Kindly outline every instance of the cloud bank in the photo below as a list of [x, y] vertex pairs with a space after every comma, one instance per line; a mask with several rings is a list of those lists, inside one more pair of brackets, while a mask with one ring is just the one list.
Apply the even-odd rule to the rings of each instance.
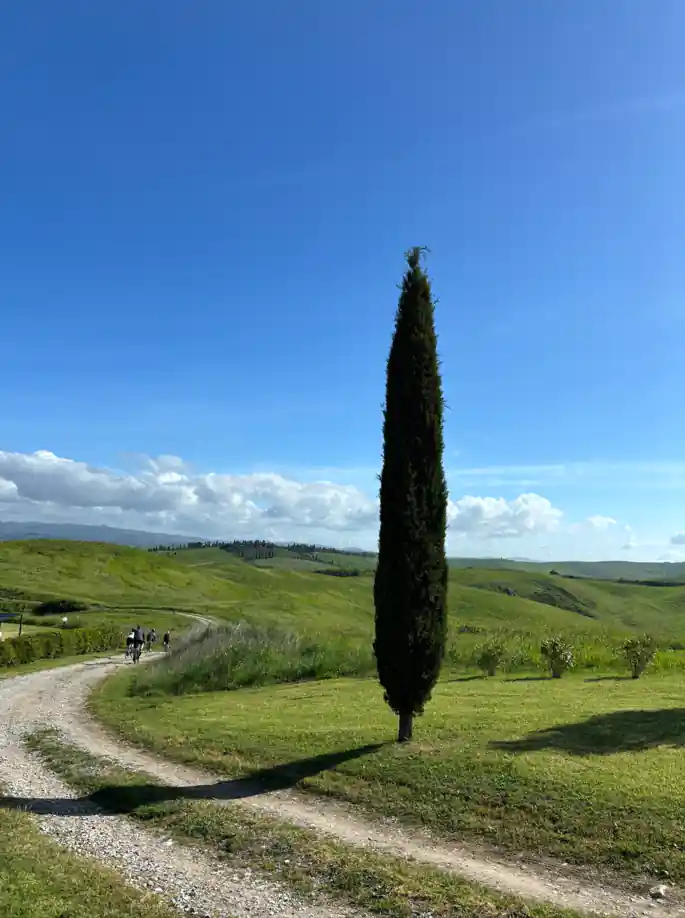
[[[355, 486], [325, 481], [301, 481], [274, 473], [234, 474], [194, 472], [180, 457], [164, 456], [145, 460], [134, 474], [96, 467], [43, 450], [28, 454], [0, 451], [0, 515], [7, 519], [44, 520], [111, 525], [225, 539], [262, 537], [277, 540], [303, 540], [374, 548], [378, 522], [378, 499]], [[552, 532], [559, 527], [563, 512], [537, 493], [523, 493], [515, 498], [465, 495], [449, 501], [448, 528], [453, 537], [483, 541]]]

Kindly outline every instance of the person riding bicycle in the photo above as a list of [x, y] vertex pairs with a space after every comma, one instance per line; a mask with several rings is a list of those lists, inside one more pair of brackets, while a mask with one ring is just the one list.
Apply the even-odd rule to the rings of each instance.
[[133, 653], [133, 659], [136, 663], [140, 657], [145, 638], [144, 632], [141, 626], [139, 624], [134, 632]]
[[150, 652], [152, 648], [152, 645], [156, 642], [157, 638], [156, 630], [153, 627], [148, 633], [146, 639], [146, 647], [148, 652]]
[[135, 628], [132, 628], [130, 632], [127, 634], [126, 641], [126, 657], [130, 657], [132, 655], [135, 638]]
[[165, 652], [168, 652], [170, 648], [170, 635], [169, 631], [166, 631], [163, 638], [163, 643]]

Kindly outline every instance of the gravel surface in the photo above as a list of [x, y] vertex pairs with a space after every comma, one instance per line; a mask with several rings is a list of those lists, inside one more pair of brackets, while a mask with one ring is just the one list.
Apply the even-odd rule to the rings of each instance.
[[[250, 870], [233, 870], [203, 851], [182, 845], [139, 827], [127, 818], [103, 813], [78, 801], [73, 791], [44, 767], [39, 758], [25, 750], [22, 735], [42, 724], [60, 728], [69, 716], [53, 693], [54, 683], [68, 677], [64, 670], [49, 670], [0, 682], [0, 774], [6, 795], [26, 798], [41, 831], [77, 854], [92, 858], [117, 871], [124, 881], [137, 888], [156, 893], [177, 908], [181, 914], [219, 918], [350, 918], [354, 912], [334, 906], [318, 907], [303, 903], [285, 885], [277, 884]], [[74, 807], [60, 803], [59, 814], [49, 813], [51, 800], [62, 800], [74, 800]], [[67, 668], [73, 678], [77, 672], [84, 672], [89, 663]]]
[[[37, 761], [29, 759], [17, 741], [22, 732], [44, 724], [61, 730], [73, 743], [97, 756], [106, 756], [122, 765], [146, 773], [171, 786], [203, 787], [202, 796], [221, 805], [252, 807], [352, 845], [407, 858], [460, 875], [501, 892], [580, 911], [630, 918], [672, 918], [684, 916], [682, 891], [669, 889], [664, 901], [654, 901], [648, 894], [638, 895], [604, 882], [602, 877], [581, 872], [568, 865], [531, 863], [518, 859], [506, 859], [463, 846], [435, 844], [428, 836], [407, 833], [392, 823], [380, 825], [362, 820], [354, 811], [340, 805], [303, 796], [294, 791], [258, 792], [238, 800], [230, 799], [230, 784], [211, 774], [176, 764], [123, 744], [92, 721], [83, 706], [90, 687], [117, 667], [97, 661], [41, 672], [0, 683], [0, 736], [9, 734], [10, 746], [0, 754], [1, 775], [11, 775], [19, 792], [38, 797], [52, 794], [45, 782], [55, 781]], [[224, 900], [213, 900], [208, 915], [255, 915], [250, 894], [262, 895], [261, 913], [267, 915], [351, 915], [333, 905], [322, 910], [294, 904], [282, 887], [268, 885], [224, 870], [219, 883]], [[95, 826], [115, 825], [118, 839], [141, 834], [143, 855], [160, 871], [159, 888], [173, 890], [169, 883], [184, 861], [175, 845], [171, 858], [159, 839], [131, 828], [123, 818], [94, 816]], [[216, 889], [217, 865], [189, 850], [184, 856], [207, 876], [203, 894]], [[190, 865], [177, 885], [180, 890], [198, 887]], [[109, 843], [104, 836], [99, 844], [100, 858], [109, 862]], [[42, 825], [59, 826], [60, 820], [53, 817], [40, 817], [51, 821]], [[78, 836], [83, 840], [104, 829]], [[63, 785], [58, 795], [66, 796]]]

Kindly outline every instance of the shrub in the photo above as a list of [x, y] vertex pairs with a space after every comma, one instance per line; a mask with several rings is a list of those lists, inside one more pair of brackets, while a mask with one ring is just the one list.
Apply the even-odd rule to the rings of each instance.
[[32, 611], [35, 616], [58, 615], [63, 616], [79, 612], [85, 611], [88, 607], [82, 602], [70, 599], [51, 599], [38, 604]]
[[275, 628], [239, 622], [193, 630], [172, 651], [170, 655], [144, 668], [131, 683], [131, 694], [146, 695], [161, 693], [175, 695], [236, 689], [243, 686], [370, 674], [373, 670], [373, 660], [367, 648], [358, 648], [343, 639], [318, 643], [313, 639]]
[[118, 627], [110, 625], [96, 628], [86, 628], [57, 631], [46, 631], [27, 634], [0, 642], [0, 667], [28, 663], [43, 659], [52, 659], [65, 656], [78, 655], [117, 649], [123, 645], [123, 634]]
[[540, 652], [542, 657], [546, 662], [551, 674], [553, 678], [561, 678], [562, 674], [574, 666], [574, 658], [573, 649], [560, 637], [546, 639], [541, 643]]
[[506, 649], [503, 643], [496, 641], [491, 641], [481, 647], [477, 659], [477, 666], [488, 676], [495, 676], [498, 667], [506, 660]]
[[637, 679], [653, 662], [656, 655], [656, 643], [650, 635], [642, 635], [644, 636], [627, 639], [623, 645], [622, 650], [625, 657], [631, 670], [631, 675], [633, 679]]

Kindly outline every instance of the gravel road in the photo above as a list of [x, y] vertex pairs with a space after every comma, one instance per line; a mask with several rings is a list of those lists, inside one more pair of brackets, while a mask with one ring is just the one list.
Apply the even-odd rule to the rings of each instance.
[[[294, 791], [261, 792], [254, 788], [236, 795], [236, 785], [206, 773], [157, 758], [111, 736], [91, 720], [83, 706], [90, 686], [117, 668], [115, 664], [96, 661], [15, 678], [0, 683], [0, 733], [7, 741], [0, 755], [3, 782], [12, 794], [37, 798], [73, 795], [21, 747], [21, 735], [43, 724], [59, 729], [75, 744], [97, 756], [105, 756], [126, 767], [147, 773], [168, 785], [193, 788], [193, 794], [223, 805], [253, 807], [299, 826], [315, 830], [352, 845], [407, 858], [463, 876], [504, 893], [591, 913], [633, 918], [683, 918], [682, 891], [670, 890], [661, 902], [610, 886], [597, 876], [590, 881], [567, 865], [542, 865], [500, 858], [455, 845], [436, 845], [428, 836], [410, 835], [393, 824], [376, 825], [360, 818], [354, 811], [334, 803], [303, 796]], [[201, 914], [247, 916], [259, 913], [266, 915], [332, 916], [353, 914], [332, 905], [320, 910], [294, 901], [286, 889], [245, 874], [229, 871], [194, 851], [165, 846], [158, 838], [133, 826], [123, 818], [91, 813], [84, 821], [51, 815], [40, 816], [41, 828], [78, 850], [82, 848], [107, 863], [128, 856], [129, 846], [155, 874], [154, 883], [176, 902], [185, 903], [192, 889]]]
[[[77, 854], [89, 857], [117, 871], [124, 881], [137, 888], [156, 893], [178, 909], [181, 914], [226, 918], [352, 918], [357, 913], [331, 905], [317, 907], [301, 902], [286, 886], [272, 882], [249, 870], [233, 870], [217, 858], [191, 847], [186, 848], [168, 839], [141, 828], [126, 818], [103, 813], [78, 801], [73, 791], [44, 767], [39, 758], [26, 750], [21, 740], [25, 733], [46, 725], [60, 729], [72, 723], [73, 712], [63, 706], [63, 696], [60, 691], [69, 680], [80, 677], [86, 686], [94, 673], [100, 674], [110, 669], [97, 661], [0, 681], [0, 774], [5, 794], [37, 802], [29, 805], [41, 831]], [[49, 801], [61, 801], [59, 807], [53, 807]], [[73, 806], [65, 805], [65, 800], [74, 800]]]

